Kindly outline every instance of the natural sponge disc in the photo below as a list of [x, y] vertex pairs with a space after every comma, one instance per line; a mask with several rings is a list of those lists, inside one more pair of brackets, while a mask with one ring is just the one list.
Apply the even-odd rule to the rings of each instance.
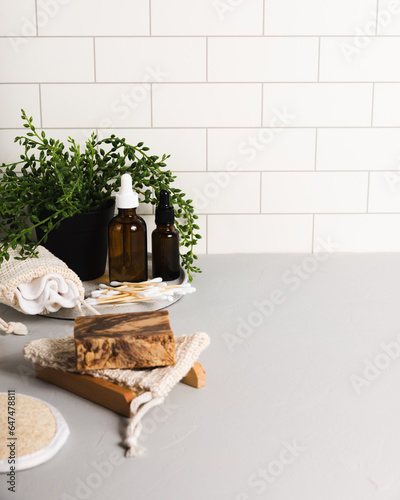
[[[15, 440], [15, 462], [16, 470], [22, 470], [34, 467], [51, 459], [61, 448], [65, 443], [69, 434], [69, 427], [61, 414], [56, 408], [41, 400], [30, 396], [19, 394], [15, 394], [15, 405], [10, 406], [8, 393], [0, 393], [0, 473], [6, 473], [10, 471], [10, 465], [9, 460], [14, 452], [10, 446]], [[10, 434], [10, 430], [15, 426], [14, 435]]]

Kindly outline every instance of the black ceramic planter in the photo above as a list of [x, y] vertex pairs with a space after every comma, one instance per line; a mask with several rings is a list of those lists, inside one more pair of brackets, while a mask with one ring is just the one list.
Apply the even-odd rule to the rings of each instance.
[[[105, 209], [95, 212], [82, 214], [78, 214], [61, 222], [60, 227], [50, 232], [47, 241], [42, 245], [63, 261], [84, 281], [95, 279], [104, 274], [108, 247], [108, 225], [114, 214], [115, 201], [111, 201]], [[43, 236], [43, 232], [37, 228], [37, 236], [39, 240]]]

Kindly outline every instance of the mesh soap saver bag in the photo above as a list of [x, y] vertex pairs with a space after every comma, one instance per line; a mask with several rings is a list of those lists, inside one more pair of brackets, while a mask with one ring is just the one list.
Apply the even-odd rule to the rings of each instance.
[[[71, 308], [77, 306], [81, 311], [81, 304], [85, 304], [93, 313], [98, 314], [93, 308], [84, 301], [84, 288], [82, 282], [75, 272], [69, 269], [67, 265], [42, 246], [38, 246], [38, 258], [34, 257], [23, 260], [15, 259], [19, 254], [18, 249], [9, 251], [10, 257], [8, 261], [4, 260], [0, 267], [0, 302], [26, 314], [32, 315], [37, 314], [46, 314], [57, 311], [62, 307]], [[21, 323], [6, 322], [0, 318], [0, 329], [7, 333], [12, 333], [20, 335], [28, 334], [26, 327]]]
[[[127, 449], [126, 456], [131, 457], [140, 455], [145, 449], [137, 443], [142, 429], [141, 420], [150, 409], [163, 403], [170, 390], [186, 375], [197, 360], [200, 354], [211, 342], [207, 333], [199, 332], [191, 335], [180, 336], [175, 338], [175, 365], [160, 368], [136, 370], [130, 369], [104, 369], [93, 371], [85, 371], [84, 374], [104, 379], [127, 388], [138, 394], [132, 401], [130, 407], [132, 417], [130, 419], [126, 429], [124, 443]], [[78, 372], [76, 368], [76, 361], [75, 342], [72, 334], [65, 337], [53, 339], [46, 338], [33, 341], [25, 345], [24, 352], [25, 358], [36, 364], [65, 371]]]

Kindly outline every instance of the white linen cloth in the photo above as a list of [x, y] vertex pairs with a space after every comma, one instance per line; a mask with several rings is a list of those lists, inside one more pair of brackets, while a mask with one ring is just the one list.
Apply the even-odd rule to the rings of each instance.
[[20, 283], [15, 290], [15, 294], [20, 308], [26, 314], [34, 315], [39, 314], [46, 310], [50, 312], [57, 312], [61, 307], [68, 308], [75, 307], [79, 301], [80, 294], [77, 286], [72, 280], [64, 278], [60, 275], [55, 273], [51, 273], [39, 278], [36, 278], [27, 283]]

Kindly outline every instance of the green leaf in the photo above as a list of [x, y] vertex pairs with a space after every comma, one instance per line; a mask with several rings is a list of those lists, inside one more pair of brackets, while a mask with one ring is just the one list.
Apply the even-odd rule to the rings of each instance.
[[[30, 128], [24, 136], [19, 136], [14, 139], [26, 149], [17, 163], [2, 166], [0, 180], [0, 234], [4, 235], [0, 241], [0, 262], [7, 258], [7, 249], [15, 247], [15, 241], [22, 245], [19, 259], [37, 256], [37, 244], [31, 240], [33, 230], [28, 224], [29, 219], [34, 226], [40, 226], [44, 233], [43, 242], [47, 239], [48, 233], [59, 226], [60, 222], [78, 213], [85, 213], [103, 208], [120, 186], [120, 176], [126, 172], [131, 172], [134, 187], [143, 197], [145, 202], [153, 205], [157, 203], [157, 195], [161, 189], [169, 189], [178, 221], [176, 226], [180, 236], [181, 249], [186, 248], [186, 253], [180, 257], [190, 279], [199, 271], [193, 264], [196, 259], [194, 249], [200, 235], [193, 234], [200, 229], [194, 222], [198, 217], [194, 212], [193, 202], [174, 184], [180, 180], [168, 170], [165, 162], [170, 156], [154, 154], [143, 154], [150, 149], [140, 142], [135, 146], [126, 143], [124, 138], [119, 138], [114, 135], [98, 141], [94, 133], [82, 149], [73, 138], [68, 138], [68, 148], [59, 140], [45, 138], [45, 131], [40, 132], [41, 142], [33, 138], [35, 129], [32, 117], [28, 118], [25, 112], [21, 110], [24, 128]], [[55, 215], [46, 219], [42, 214], [45, 208]], [[102, 144], [112, 145], [107, 154], [102, 147], [96, 148]]]

